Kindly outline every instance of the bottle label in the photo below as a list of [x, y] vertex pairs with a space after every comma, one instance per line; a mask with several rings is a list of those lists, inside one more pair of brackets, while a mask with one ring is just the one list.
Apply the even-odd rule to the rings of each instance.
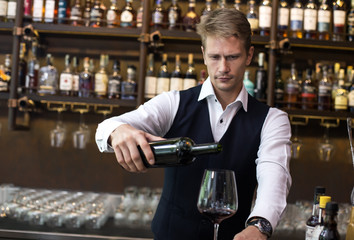
[[33, 4], [33, 20], [36, 21], [41, 21], [42, 19], [43, 13], [42, 9], [43, 7], [43, 0], [35, 0]]
[[72, 20], [81, 20], [82, 18], [81, 19], [82, 12], [80, 8], [72, 8], [70, 18]]
[[345, 25], [346, 17], [346, 12], [342, 10], [334, 10], [333, 13], [333, 22], [335, 26], [343, 26]]
[[137, 15], [137, 25], [135, 26], [139, 27], [137, 28], [142, 27], [143, 17], [143, 11], [142, 10], [138, 12]]
[[110, 79], [108, 85], [108, 93], [111, 95], [115, 95], [119, 93], [120, 91], [121, 86], [121, 82], [119, 80], [115, 79]]
[[117, 16], [118, 18], [116, 11], [112, 10], [108, 10], [106, 18], [107, 18], [107, 24], [110, 25], [116, 25], [117, 23]]
[[96, 73], [95, 78], [95, 92], [98, 93], [103, 94], [107, 93], [108, 76], [105, 74], [100, 73]]
[[350, 107], [354, 107], [354, 90], [353, 90], [349, 92], [348, 97], [348, 104]]
[[136, 84], [134, 82], [130, 82], [126, 81], [122, 83], [122, 99], [135, 99], [135, 94], [134, 96], [135, 92]]
[[161, 12], [155, 11], [153, 14], [152, 18], [153, 24], [162, 24], [163, 22], [163, 13]]
[[330, 86], [324, 85], [320, 85], [318, 89], [319, 93], [318, 91], [319, 96], [323, 97], [327, 96], [331, 97], [331, 95], [332, 87]]
[[8, 3], [7, 16], [7, 18], [14, 19], [16, 14], [17, 3], [16, 1], [12, 1]]
[[176, 90], [178, 91], [183, 90], [183, 78], [173, 77], [171, 77], [171, 83], [170, 90]]
[[312, 240], [313, 238], [313, 233], [315, 229], [315, 227], [310, 226], [306, 226], [306, 229], [305, 240]]
[[3, 92], [8, 91], [8, 83], [7, 82], [2, 80], [1, 78], [0, 80], [0, 92]]
[[304, 30], [307, 31], [316, 31], [317, 15], [317, 10], [313, 9], [305, 9], [304, 12]]
[[78, 91], [79, 89], [79, 75], [76, 74], [72, 76], [72, 90], [74, 91]]
[[278, 21], [278, 25], [283, 26], [288, 26], [289, 24], [289, 9], [287, 8], [280, 8], [279, 11]]
[[254, 30], [258, 30], [259, 26], [259, 20], [254, 18], [248, 18], [248, 20], [250, 24], [251, 29]]
[[290, 25], [292, 30], [300, 30], [302, 29], [303, 19], [303, 9], [296, 8], [292, 8], [290, 12]]
[[53, 22], [54, 18], [55, 2], [54, 0], [50, 0], [50, 1], [47, 0], [45, 4], [45, 13], [44, 18], [45, 16], [45, 22]]
[[161, 94], [160, 93], [169, 91], [170, 85], [170, 78], [160, 77], [158, 77], [157, 80], [157, 94]]
[[67, 6], [68, 8], [67, 3], [67, 1], [63, 0], [59, 0], [58, 7], [58, 18], [65, 18], [67, 17], [66, 12]]
[[270, 28], [271, 26], [271, 18], [272, 10], [270, 6], [260, 6], [259, 9], [259, 27], [264, 28]]
[[7, 1], [3, 0], [0, 0], [0, 16], [1, 16], [5, 17], [7, 12], [7, 5], [8, 5]]
[[146, 76], [145, 81], [145, 95], [147, 98], [151, 98], [155, 96], [156, 95], [157, 79], [155, 76]]
[[312, 236], [311, 240], [318, 240], [321, 232], [322, 232], [323, 228], [323, 226], [319, 225], [317, 225], [313, 231], [312, 234]]
[[102, 11], [101, 13], [100, 9], [92, 9], [90, 15], [91, 22], [92, 21], [100, 21], [102, 18]]
[[346, 96], [342, 95], [337, 95], [335, 98], [335, 104], [334, 108], [337, 110], [346, 110], [348, 107], [348, 98]]
[[132, 26], [133, 16], [133, 14], [129, 11], [126, 10], [121, 13], [121, 26], [124, 27]]
[[31, 16], [31, 12], [32, 4], [31, 6], [32, 1], [30, 0], [25, 0], [24, 3], [24, 16]]
[[299, 91], [299, 85], [294, 83], [288, 83], [286, 86], [286, 93], [289, 94], [297, 94]]
[[177, 21], [178, 14], [177, 11], [173, 10], [170, 10], [168, 14], [169, 23], [170, 27], [174, 27], [176, 25]]
[[196, 79], [185, 78], [183, 81], [183, 88], [184, 90], [188, 89], [197, 85], [197, 83]]
[[69, 91], [73, 90], [72, 89], [73, 83], [73, 79], [72, 74], [68, 73], [62, 73], [60, 76], [60, 84], [59, 86], [60, 90]]

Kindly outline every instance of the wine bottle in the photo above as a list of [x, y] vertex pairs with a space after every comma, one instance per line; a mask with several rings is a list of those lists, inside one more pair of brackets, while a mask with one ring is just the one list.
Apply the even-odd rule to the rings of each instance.
[[327, 1], [329, 0], [322, 0], [322, 1], [319, 7], [318, 14], [317, 24], [318, 38], [320, 40], [329, 40], [330, 38], [330, 33], [331, 13], [331, 8], [329, 3]]
[[291, 75], [287, 80], [285, 84], [284, 100], [287, 106], [287, 108], [292, 109], [296, 109], [299, 96], [300, 85], [297, 77], [297, 73], [295, 63], [292, 63], [291, 68]]
[[120, 61], [116, 60], [114, 60], [113, 66], [113, 70], [111, 75], [109, 76], [108, 81], [108, 98], [111, 99], [117, 99], [120, 97], [121, 85], [122, 81], [122, 77], [120, 73]]
[[258, 34], [259, 26], [259, 22], [258, 11], [256, 3], [254, 0], [249, 0], [247, 4], [248, 4], [248, 10], [246, 16], [248, 21], [249, 21], [251, 29], [253, 34]]
[[331, 106], [331, 102], [332, 96], [331, 92], [332, 90], [332, 83], [330, 79], [328, 77], [327, 66], [323, 66], [323, 74], [322, 78], [319, 83], [318, 90], [318, 110], [330, 110]]
[[275, 80], [274, 93], [275, 107], [279, 108], [283, 107], [284, 95], [284, 81], [281, 74], [281, 66], [279, 61], [276, 65], [275, 72]]
[[145, 167], [150, 168], [167, 167], [180, 166], [189, 164], [193, 163], [198, 155], [216, 153], [222, 151], [222, 147], [221, 144], [217, 143], [195, 144], [193, 140], [184, 136], [179, 138], [173, 138], [165, 140], [153, 142], [149, 143], [155, 159], [155, 163], [152, 165], [148, 162], [139, 145], [138, 148]]
[[255, 97], [260, 100], [264, 100], [266, 99], [267, 79], [267, 72], [264, 67], [265, 58], [265, 54], [264, 52], [260, 52], [258, 55], [258, 68], [256, 71], [255, 90], [254, 88]]
[[72, 90], [73, 86], [73, 77], [72, 72], [70, 66], [70, 56], [71, 55], [67, 54], [65, 56], [65, 70], [60, 74], [59, 81], [59, 90], [61, 95], [65, 95], [67, 96], [71, 95]]
[[339, 231], [338, 233], [337, 226], [337, 216], [339, 208], [337, 203], [335, 202], [328, 202], [325, 208], [326, 212], [325, 216], [324, 227], [321, 233], [320, 232], [319, 240], [339, 240], [340, 238]]
[[331, 197], [329, 196], [320, 196], [319, 205], [318, 219], [318, 223], [315, 227], [312, 233], [312, 239], [319, 239], [319, 237], [324, 227], [324, 222], [323, 220], [325, 216], [325, 208], [327, 203], [331, 201]]
[[174, 90], [178, 91], [183, 90], [183, 75], [181, 71], [181, 66], [180, 55], [178, 54], [176, 54], [175, 61], [175, 70], [172, 72], [170, 82], [170, 90]]
[[189, 0], [188, 9], [188, 10], [184, 17], [183, 18], [183, 29], [188, 32], [195, 32], [196, 30], [196, 24], [199, 23], [200, 19], [199, 15], [196, 13], [195, 9], [196, 1], [194, 0]]
[[163, 1], [161, 0], [156, 0], [155, 8], [153, 9], [152, 14], [152, 26], [154, 30], [162, 29], [166, 28], [167, 18], [167, 12], [163, 6]]
[[194, 54], [188, 54], [188, 67], [186, 72], [185, 77], [183, 81], [183, 89], [188, 89], [192, 87], [197, 86], [197, 78], [194, 66], [193, 55]]
[[250, 74], [249, 70], [246, 70], [244, 74], [244, 76], [243, 83], [248, 93], [252, 96], [254, 96], [254, 84], [250, 79]]
[[262, 36], [269, 36], [270, 34], [271, 21], [272, 13], [272, 5], [270, 0], [262, 0], [259, 7], [259, 34]]
[[333, 25], [332, 40], [335, 41], [345, 41], [345, 36], [346, 30], [345, 26], [346, 22], [346, 6], [345, 1], [341, 0], [337, 0], [333, 2]]
[[166, 92], [170, 90], [170, 75], [168, 71], [167, 64], [167, 55], [165, 52], [162, 57], [162, 63], [160, 67], [160, 70], [158, 74], [156, 86], [156, 94], [161, 94], [162, 92]]
[[315, 228], [319, 223], [319, 200], [321, 195], [324, 195], [325, 191], [325, 188], [320, 186], [316, 186], [314, 192], [314, 197], [312, 214], [308, 219], [306, 222], [306, 235], [305, 239], [308, 240], [313, 240], [312, 235]]
[[278, 30], [278, 36], [281, 38], [286, 38], [288, 35], [289, 21], [289, 17], [290, 11], [289, 6], [287, 2], [287, 0], [281, 0], [279, 1], [278, 18], [277, 28]]
[[301, 95], [302, 109], [306, 110], [307, 109], [314, 109], [317, 103], [317, 96], [316, 91], [317, 87], [314, 84], [314, 82], [312, 78], [312, 69], [308, 68], [306, 71], [306, 79], [302, 82], [301, 91]]
[[173, 30], [175, 30], [180, 29], [181, 19], [181, 9], [177, 2], [177, 0], [172, 0], [172, 2], [169, 8], [168, 9], [168, 29]]
[[304, 38], [307, 39], [316, 39], [317, 37], [316, 26], [317, 28], [317, 15], [318, 11], [317, 10], [317, 6], [314, 0], [308, 0], [307, 4], [305, 5], [304, 14]]
[[302, 35], [303, 25], [304, 15], [304, 11], [303, 6], [300, 0], [295, 0], [290, 10], [290, 37], [293, 38], [297, 38], [301, 39], [303, 37]]

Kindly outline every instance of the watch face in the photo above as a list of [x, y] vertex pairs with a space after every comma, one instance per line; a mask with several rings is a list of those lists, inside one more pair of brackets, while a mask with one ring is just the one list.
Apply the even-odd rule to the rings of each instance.
[[259, 220], [259, 223], [265, 233], [270, 236], [271, 232], [272, 232], [272, 228], [269, 222], [264, 220]]

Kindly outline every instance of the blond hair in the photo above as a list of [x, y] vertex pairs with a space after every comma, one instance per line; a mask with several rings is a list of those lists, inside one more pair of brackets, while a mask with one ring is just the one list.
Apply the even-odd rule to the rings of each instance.
[[206, 37], [211, 36], [224, 38], [228, 38], [233, 36], [243, 41], [247, 52], [251, 46], [251, 36], [252, 34], [249, 22], [244, 14], [236, 9], [220, 8], [212, 11], [205, 16], [202, 17], [201, 22], [197, 26], [197, 32], [201, 37], [203, 47], [205, 48]]

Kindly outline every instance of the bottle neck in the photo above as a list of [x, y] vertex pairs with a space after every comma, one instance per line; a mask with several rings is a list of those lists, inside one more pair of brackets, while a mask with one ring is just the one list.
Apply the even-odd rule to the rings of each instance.
[[208, 143], [204, 144], [197, 144], [191, 147], [191, 154], [195, 156], [202, 154], [209, 153], [216, 153], [222, 151], [222, 147], [221, 144], [217, 143]]

